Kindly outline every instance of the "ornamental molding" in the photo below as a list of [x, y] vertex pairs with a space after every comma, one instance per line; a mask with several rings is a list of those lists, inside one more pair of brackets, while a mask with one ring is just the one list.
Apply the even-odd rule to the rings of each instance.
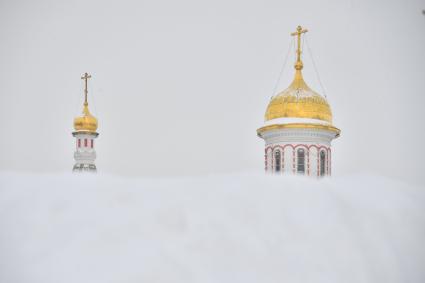
[[84, 131], [74, 131], [76, 132], [72, 132], [72, 135], [75, 137], [80, 136], [93, 137], [95, 138], [100, 134], [96, 132]]

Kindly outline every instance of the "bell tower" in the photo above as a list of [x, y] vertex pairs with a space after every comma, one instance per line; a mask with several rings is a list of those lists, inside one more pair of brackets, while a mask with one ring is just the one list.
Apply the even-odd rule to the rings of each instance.
[[92, 77], [86, 72], [81, 78], [84, 82], [85, 86], [84, 91], [84, 101], [82, 115], [75, 118], [74, 121], [74, 130], [75, 130], [72, 134], [76, 140], [76, 148], [74, 154], [75, 164], [73, 168], [73, 172], [95, 172], [97, 171], [95, 163], [96, 156], [95, 145], [94, 141], [97, 137], [99, 135], [96, 131], [98, 127], [98, 122], [96, 118], [90, 113], [88, 106], [88, 90], [87, 86], [88, 84], [88, 80]]
[[272, 97], [266, 110], [264, 125], [257, 130], [257, 135], [265, 141], [265, 171], [275, 174], [294, 174], [318, 177], [331, 175], [331, 141], [340, 136], [340, 130], [333, 126], [331, 109], [326, 98], [312, 90], [305, 82], [302, 74], [303, 64], [301, 57], [302, 53], [301, 36], [308, 31], [300, 26], [291, 35], [296, 37], [297, 41], [295, 69], [295, 76], [289, 87]]

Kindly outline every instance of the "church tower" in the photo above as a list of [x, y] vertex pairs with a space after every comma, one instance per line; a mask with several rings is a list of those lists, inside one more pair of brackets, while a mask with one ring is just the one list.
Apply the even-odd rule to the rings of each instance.
[[71, 134], [76, 138], [76, 149], [74, 153], [75, 164], [73, 168], [73, 172], [96, 172], [96, 167], [95, 163], [96, 155], [94, 143], [95, 138], [99, 135], [96, 131], [98, 126], [98, 122], [96, 118], [89, 112], [87, 96], [88, 92], [87, 87], [88, 79], [92, 77], [88, 74], [86, 72], [82, 78], [85, 83], [84, 96], [85, 100], [84, 101], [82, 115], [74, 119], [74, 127], [75, 131]]
[[326, 98], [320, 95], [308, 87], [302, 76], [303, 64], [301, 60], [301, 36], [308, 31], [298, 26], [296, 31], [290, 35], [297, 37], [297, 44], [295, 68], [295, 76], [290, 86], [272, 98], [265, 113], [265, 124], [257, 130], [257, 135], [265, 140], [265, 171], [277, 174], [297, 174], [318, 177], [331, 175], [331, 141], [340, 136], [340, 130], [332, 125], [332, 113]]

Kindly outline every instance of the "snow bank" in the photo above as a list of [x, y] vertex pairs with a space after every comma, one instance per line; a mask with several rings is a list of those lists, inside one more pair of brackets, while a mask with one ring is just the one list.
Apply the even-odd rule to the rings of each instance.
[[258, 174], [248, 174], [172, 179], [125, 179], [100, 175], [28, 175], [1, 173], [0, 178], [0, 282], [62, 283], [131, 282], [300, 282], [425, 282], [425, 190], [392, 180], [368, 176], [356, 176], [316, 181], [293, 177], [280, 178]]

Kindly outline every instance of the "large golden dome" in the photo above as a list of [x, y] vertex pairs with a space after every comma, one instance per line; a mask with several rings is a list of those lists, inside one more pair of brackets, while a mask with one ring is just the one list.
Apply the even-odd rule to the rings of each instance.
[[279, 118], [304, 118], [321, 120], [332, 124], [332, 113], [330, 107], [325, 98], [320, 95], [309, 88], [302, 77], [301, 68], [296, 70], [295, 78], [289, 87], [271, 99], [266, 111], [265, 116], [266, 121]]
[[265, 121], [267, 122], [271, 120], [282, 118], [295, 118], [319, 120], [320, 125], [323, 122], [330, 125], [332, 124], [332, 115], [330, 107], [325, 98], [320, 95], [309, 88], [305, 82], [302, 75], [303, 64], [301, 60], [301, 35], [307, 32], [307, 30], [298, 25], [297, 31], [290, 34], [293, 36], [297, 36], [297, 59], [294, 67], [296, 71], [294, 80], [288, 88], [274, 97], [273, 97], [268, 106], [265, 115]]
[[332, 125], [332, 113], [329, 105], [326, 99], [308, 87], [303, 78], [302, 74], [303, 64], [301, 60], [301, 34], [308, 32], [299, 25], [297, 31], [290, 34], [297, 37], [297, 48], [296, 52], [297, 58], [294, 66], [295, 70], [295, 76], [293, 81], [289, 87], [272, 98], [267, 108], [265, 115], [265, 125], [257, 130], [257, 134], [261, 137], [264, 132], [277, 129], [315, 129], [326, 130], [335, 133], [335, 137], [340, 136], [340, 130]]
[[75, 118], [74, 121], [74, 127], [75, 131], [83, 131], [94, 132], [96, 131], [98, 126], [98, 122], [96, 118], [89, 113], [88, 104], [84, 103], [83, 111], [81, 116]]

